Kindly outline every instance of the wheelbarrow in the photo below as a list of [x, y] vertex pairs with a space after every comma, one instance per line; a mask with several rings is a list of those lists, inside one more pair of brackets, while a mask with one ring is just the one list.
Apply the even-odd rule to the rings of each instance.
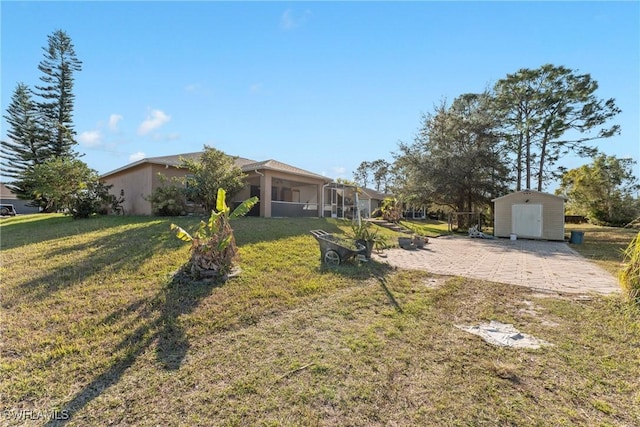
[[343, 238], [329, 233], [323, 230], [313, 230], [309, 232], [317, 239], [320, 249], [321, 255], [321, 259], [326, 265], [336, 266], [358, 255], [366, 255], [366, 247], [352, 239]]

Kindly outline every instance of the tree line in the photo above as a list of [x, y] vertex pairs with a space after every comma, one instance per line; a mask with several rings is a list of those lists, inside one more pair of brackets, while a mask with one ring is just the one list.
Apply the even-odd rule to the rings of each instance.
[[[599, 84], [590, 76], [565, 67], [547, 64], [535, 69], [521, 69], [497, 81], [493, 87], [482, 92], [459, 95], [450, 103], [442, 101], [423, 117], [413, 142], [400, 142], [391, 162], [382, 159], [362, 162], [353, 175], [355, 182], [364, 187], [371, 185], [379, 192], [392, 193], [408, 205], [443, 208], [464, 212], [484, 211], [492, 206], [491, 200], [512, 190], [533, 189], [542, 191], [550, 180], [559, 179], [561, 184], [557, 192], [567, 197], [569, 212], [586, 216], [595, 223], [621, 224], [640, 215], [640, 204], [634, 195], [640, 187], [632, 172], [634, 161], [602, 155], [594, 142], [620, 134], [620, 126], [610, 123], [620, 111], [613, 98], [601, 99], [595, 95]], [[48, 36], [42, 59], [38, 65], [40, 83], [33, 88], [22, 82], [17, 84], [5, 115], [8, 124], [7, 139], [0, 144], [2, 174], [12, 180], [8, 185], [20, 198], [31, 200], [44, 211], [64, 211], [79, 217], [89, 216], [117, 200], [99, 180], [97, 172], [86, 165], [75, 150], [77, 142], [73, 121], [74, 99], [74, 75], [83, 69], [71, 39], [65, 31], [57, 30]], [[202, 161], [183, 164], [202, 182], [190, 182], [186, 187], [186, 197], [208, 206], [213, 202], [207, 198], [213, 172], [205, 164], [221, 162], [225, 154], [206, 148]], [[593, 164], [568, 171], [557, 164], [567, 154], [593, 158]], [[240, 175], [234, 170], [231, 187], [237, 186]]]
[[[491, 200], [513, 190], [518, 191], [528, 189], [543, 191], [551, 180], [560, 179], [561, 185], [557, 193], [567, 197], [569, 210], [584, 216], [597, 223], [623, 224], [632, 220], [640, 214], [640, 204], [634, 195], [638, 190], [637, 180], [632, 173], [633, 161], [602, 155], [594, 142], [620, 134], [620, 126], [611, 122], [620, 111], [613, 98], [601, 99], [595, 95], [599, 84], [590, 76], [565, 67], [547, 64], [535, 69], [521, 69], [497, 81], [493, 87], [481, 93], [461, 94], [450, 103], [443, 101], [422, 117], [420, 127], [412, 142], [400, 142], [392, 163], [382, 160], [362, 162], [353, 175], [359, 185], [375, 184], [378, 190], [390, 191], [407, 205], [442, 208], [462, 212], [483, 212], [492, 207]], [[557, 164], [568, 154], [595, 159], [593, 165], [569, 171]]]

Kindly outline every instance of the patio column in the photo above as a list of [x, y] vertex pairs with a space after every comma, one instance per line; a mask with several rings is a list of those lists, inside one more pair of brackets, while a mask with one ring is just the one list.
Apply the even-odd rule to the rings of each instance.
[[261, 176], [260, 181], [260, 217], [271, 218], [271, 209], [272, 187], [272, 179], [268, 171], [264, 171], [266, 172]]
[[323, 213], [324, 206], [323, 205], [324, 200], [323, 199], [323, 190], [324, 192], [323, 184], [318, 184], [316, 188], [317, 188], [317, 194], [316, 198], [317, 202], [317, 216], [318, 218], [322, 217]]

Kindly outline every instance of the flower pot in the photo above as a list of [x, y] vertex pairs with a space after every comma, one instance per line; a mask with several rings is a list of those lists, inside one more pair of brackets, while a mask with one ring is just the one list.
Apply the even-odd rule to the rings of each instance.
[[374, 241], [372, 240], [367, 240], [359, 239], [355, 242], [365, 247], [366, 248], [363, 254], [364, 254], [367, 259], [370, 259], [374, 245]]
[[413, 243], [413, 239], [410, 237], [398, 237], [398, 242], [400, 247], [404, 249], [412, 249], [414, 248]]

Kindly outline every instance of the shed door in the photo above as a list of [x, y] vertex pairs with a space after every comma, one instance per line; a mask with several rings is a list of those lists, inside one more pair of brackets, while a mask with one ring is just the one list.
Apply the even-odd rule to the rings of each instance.
[[514, 204], [512, 207], [512, 233], [524, 237], [542, 237], [542, 204]]

